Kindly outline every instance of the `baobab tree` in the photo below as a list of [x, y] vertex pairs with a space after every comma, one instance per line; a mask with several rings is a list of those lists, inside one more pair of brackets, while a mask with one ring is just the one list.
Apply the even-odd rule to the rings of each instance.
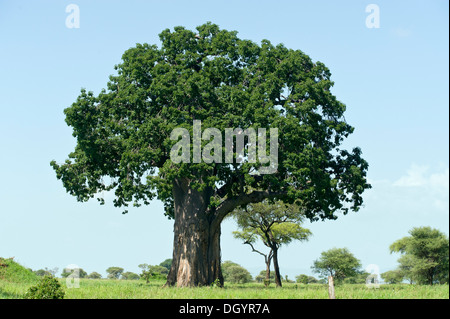
[[[342, 142], [354, 130], [344, 119], [345, 106], [329, 91], [333, 85], [330, 72], [323, 63], [313, 61], [300, 50], [289, 49], [280, 44], [275, 46], [265, 39], [260, 44], [238, 38], [236, 31], [223, 30], [213, 23], [205, 23], [194, 32], [181, 27], [160, 32], [161, 45], [138, 44], [124, 53], [120, 64], [115, 67], [117, 74], [111, 76], [107, 86], [97, 95], [83, 89], [74, 103], [64, 110], [67, 124], [72, 127], [77, 144], [64, 163], [50, 162], [66, 190], [80, 201], [87, 201], [103, 191], [114, 191], [114, 206], [126, 208], [130, 203], [136, 206], [147, 205], [157, 198], [164, 203], [165, 214], [174, 220], [174, 240], [173, 259], [167, 285], [188, 286], [209, 285], [216, 281], [223, 282], [220, 264], [220, 244], [221, 222], [235, 207], [268, 199], [281, 200], [287, 203], [299, 201], [311, 220], [336, 219], [339, 212], [357, 211], [363, 202], [362, 194], [369, 186], [366, 180], [367, 163], [361, 156], [358, 146], [349, 151], [340, 148]], [[220, 160], [195, 162], [199, 154], [188, 151], [190, 161], [172, 161], [173, 147], [178, 141], [171, 136], [175, 129], [185, 129], [193, 139], [195, 121], [200, 121], [203, 129], [213, 128], [222, 135], [229, 128], [258, 129], [276, 130], [278, 135], [274, 143], [277, 153], [276, 162], [270, 162], [269, 174], [261, 174], [261, 167], [267, 167], [266, 160], [247, 161], [249, 148], [265, 149], [265, 145], [255, 145], [250, 138], [237, 134], [233, 149], [240, 145], [246, 150], [242, 157], [221, 153]], [[205, 144], [211, 138], [205, 134], [199, 138]], [[221, 147], [210, 151], [216, 159]]]

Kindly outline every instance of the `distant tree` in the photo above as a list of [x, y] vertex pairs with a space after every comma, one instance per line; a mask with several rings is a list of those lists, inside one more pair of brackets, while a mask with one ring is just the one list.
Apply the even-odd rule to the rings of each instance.
[[166, 275], [168, 274], [170, 269], [167, 269], [166, 267], [159, 265], [154, 265], [149, 267], [150, 271], [154, 274]]
[[67, 278], [67, 277], [72, 274], [73, 270], [71, 269], [67, 269], [65, 268], [61, 274], [62, 279], [63, 278]]
[[318, 283], [318, 281], [315, 277], [306, 275], [304, 274], [300, 274], [302, 275], [296, 276], [296, 282], [298, 283], [309, 284], [314, 283]]
[[[354, 276], [350, 276], [343, 279], [343, 283], [350, 284], [357, 284], [374, 283], [375, 278], [371, 278], [368, 277], [372, 275], [366, 271], [358, 270]], [[370, 282], [367, 281], [368, 279], [369, 278], [369, 281]]]
[[309, 283], [308, 280], [308, 276], [304, 274], [302, 274], [297, 276], [296, 277], [296, 282], [299, 283], [307, 284]]
[[158, 265], [163, 267], [167, 268], [170, 272], [170, 270], [172, 263], [172, 259], [167, 259], [165, 260]]
[[146, 280], [147, 285], [148, 284], [150, 279], [152, 275], [152, 272], [150, 270], [150, 265], [149, 265], [145, 263], [138, 265], [139, 268], [141, 268], [141, 272], [140, 277]]
[[391, 253], [397, 252], [403, 255], [399, 258], [400, 268], [406, 276], [420, 284], [425, 284], [432, 285], [438, 283], [449, 283], [449, 239], [445, 234], [436, 229], [429, 227], [416, 227], [409, 231], [410, 236], [405, 237], [394, 242], [390, 247]]
[[87, 277], [87, 278], [92, 279], [101, 279], [102, 277], [102, 275], [97, 272], [94, 272], [90, 273]]
[[[265, 282], [266, 279], [267, 281], [267, 270], [263, 270], [255, 277], [255, 281], [260, 282], [260, 283]], [[267, 284], [271, 282], [269, 281], [275, 281], [275, 276], [274, 272], [270, 271], [269, 280], [268, 282], [266, 281]]]
[[45, 268], [45, 270], [49, 272], [53, 277], [57, 275], [56, 274], [58, 271], [58, 267], [55, 267], [51, 269]]
[[125, 280], [136, 280], [140, 279], [140, 276], [138, 274], [131, 272], [124, 272], [123, 274], [122, 272], [121, 278]]
[[85, 272], [82, 268], [80, 268], [79, 273], [80, 278], [86, 278], [88, 274], [87, 274], [86, 270]]
[[404, 279], [404, 273], [399, 269], [395, 270], [387, 271], [385, 272], [380, 274], [380, 275], [384, 282], [390, 284], [394, 284], [401, 283]]
[[[311, 233], [308, 229], [302, 228], [300, 225], [304, 218], [304, 214], [298, 205], [287, 205], [280, 201], [272, 204], [266, 201], [253, 204], [235, 210], [232, 215], [236, 219], [238, 226], [241, 230], [233, 232], [235, 237], [243, 240], [244, 244], [251, 245], [252, 251], [264, 256], [266, 267], [266, 280], [270, 279], [270, 266], [273, 258], [275, 274], [275, 282], [277, 286], [282, 286], [278, 257], [278, 251], [282, 245], [286, 245], [295, 240], [303, 241], [307, 240]], [[254, 244], [258, 239], [262, 241], [265, 246], [269, 248], [269, 252], [265, 254], [255, 248]]]
[[52, 276], [52, 275], [48, 270], [42, 269], [38, 269], [40, 270], [32, 271], [38, 276]]
[[75, 270], [77, 270], [76, 274], [78, 277], [79, 278], [85, 278], [88, 276], [87, 272], [82, 269], [83, 268], [74, 269], [68, 268], [64, 268], [62, 274], [61, 272], [61, 277], [66, 278], [70, 275], [75, 274]]
[[160, 265], [150, 265], [145, 263], [143, 264], [138, 265], [139, 268], [141, 268], [141, 272], [140, 277], [146, 280], [147, 284], [151, 278], [158, 279], [165, 279], [170, 270], [165, 267]]
[[109, 274], [106, 276], [111, 279], [119, 279], [124, 270], [123, 268], [119, 267], [110, 267], [105, 271]]
[[41, 276], [55, 276], [58, 270], [58, 268], [56, 267], [52, 269], [45, 267], [44, 269], [40, 269], [35, 271], [33, 271], [36, 275]]
[[222, 265], [222, 270], [224, 278], [224, 281], [234, 283], [247, 283], [251, 281], [252, 281], [252, 277], [248, 270], [245, 269], [245, 268], [238, 264], [230, 261], [225, 261]]
[[313, 262], [312, 270], [320, 275], [324, 277], [328, 277], [329, 289], [330, 298], [334, 298], [334, 284], [335, 278], [338, 282], [342, 282], [344, 278], [357, 275], [361, 264], [359, 260], [355, 258], [351, 252], [346, 248], [334, 248], [321, 253], [321, 257]]

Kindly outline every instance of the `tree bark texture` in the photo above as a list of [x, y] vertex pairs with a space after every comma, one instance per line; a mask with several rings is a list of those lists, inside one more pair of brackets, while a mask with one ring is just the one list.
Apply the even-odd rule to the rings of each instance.
[[214, 222], [214, 219], [207, 215], [207, 208], [210, 195], [207, 191], [200, 192], [189, 187], [187, 181], [179, 180], [174, 183], [173, 195], [174, 199], [174, 215], [175, 219], [174, 228], [174, 236], [172, 265], [168, 275], [167, 285], [180, 287], [193, 286], [201, 286], [210, 285], [218, 279], [220, 284], [223, 285], [223, 278], [221, 270], [220, 237], [220, 223]]
[[278, 250], [277, 246], [272, 248], [273, 252], [273, 259], [275, 275], [275, 282], [277, 287], [282, 287], [281, 277], [279, 268], [278, 259]]

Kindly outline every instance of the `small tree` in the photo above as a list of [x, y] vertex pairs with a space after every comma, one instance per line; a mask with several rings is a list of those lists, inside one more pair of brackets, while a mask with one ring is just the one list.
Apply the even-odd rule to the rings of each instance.
[[320, 259], [314, 261], [313, 266], [311, 267], [314, 272], [324, 277], [328, 277], [329, 289], [330, 298], [334, 298], [334, 280], [342, 281], [344, 278], [354, 276], [358, 274], [359, 269], [361, 265], [360, 261], [354, 257], [352, 253], [346, 248], [334, 248], [327, 251], [321, 253]]
[[141, 268], [141, 272], [140, 277], [144, 279], [145, 279], [147, 284], [149, 283], [149, 280], [152, 275], [151, 271], [150, 270], [150, 265], [149, 265], [145, 263], [143, 264], [138, 265], [139, 268]]
[[[277, 286], [282, 286], [278, 257], [278, 250], [282, 245], [286, 245], [295, 240], [306, 241], [311, 234], [309, 230], [300, 226], [305, 216], [299, 206], [293, 204], [289, 205], [285, 204], [281, 201], [271, 204], [266, 201], [265, 202], [248, 205], [244, 208], [236, 209], [233, 213], [238, 225], [241, 230], [233, 232], [235, 237], [241, 239], [247, 244], [251, 246], [252, 251], [264, 256], [266, 267], [266, 281], [269, 281], [271, 260], [273, 260], [275, 273], [275, 282]], [[270, 249], [267, 255], [254, 248], [254, 244], [258, 239], [262, 241], [264, 245]]]
[[110, 267], [105, 271], [109, 274], [108, 275], [107, 277], [111, 279], [119, 279], [124, 270], [123, 268], [119, 267]]

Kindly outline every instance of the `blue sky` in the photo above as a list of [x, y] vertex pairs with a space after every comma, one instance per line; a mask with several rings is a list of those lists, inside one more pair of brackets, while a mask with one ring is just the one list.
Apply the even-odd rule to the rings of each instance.
[[[307, 243], [294, 243], [280, 249], [281, 274], [292, 278], [301, 273], [311, 274], [310, 267], [321, 252], [334, 247], [346, 247], [366, 266], [376, 264], [381, 272], [396, 268], [398, 255], [390, 255], [388, 247], [392, 242], [406, 235], [412, 227], [430, 226], [449, 234], [449, 107], [449, 84], [448, 1], [272, 1], [103, 1], [61, 0], [45, 1], [1, 0], [0, 8], [0, 257], [14, 257], [24, 265], [33, 269], [58, 267], [60, 271], [69, 264], [76, 264], [89, 272], [96, 271], [104, 275], [108, 266], [118, 266], [137, 273], [139, 263], [157, 264], [172, 256], [173, 223], [163, 216], [162, 204], [156, 201], [149, 206], [130, 210], [125, 216], [109, 202], [103, 207], [95, 202], [79, 203], [67, 193], [49, 165], [50, 160], [64, 161], [75, 145], [71, 130], [65, 123], [63, 109], [73, 104], [82, 87], [97, 93], [104, 87], [124, 51], [138, 43], [159, 44], [158, 34], [164, 29], [180, 25], [190, 29], [209, 21], [229, 30], [237, 30], [239, 37], [259, 42], [264, 39], [306, 52], [313, 60], [323, 62], [331, 71], [335, 85], [332, 92], [347, 105], [346, 120], [355, 127], [355, 133], [345, 142], [348, 147], [359, 146], [370, 166], [368, 175], [373, 188], [365, 193], [365, 205], [359, 212], [340, 217], [335, 221], [304, 223], [314, 234]], [[222, 259], [235, 261], [250, 270], [253, 275], [264, 269], [264, 259], [230, 235], [236, 229], [232, 220], [226, 220], [222, 229]], [[367, 28], [365, 7], [372, 3], [378, 5], [380, 12], [380, 28]], [[80, 8], [80, 28], [66, 28], [66, 6], [73, 3]]]

